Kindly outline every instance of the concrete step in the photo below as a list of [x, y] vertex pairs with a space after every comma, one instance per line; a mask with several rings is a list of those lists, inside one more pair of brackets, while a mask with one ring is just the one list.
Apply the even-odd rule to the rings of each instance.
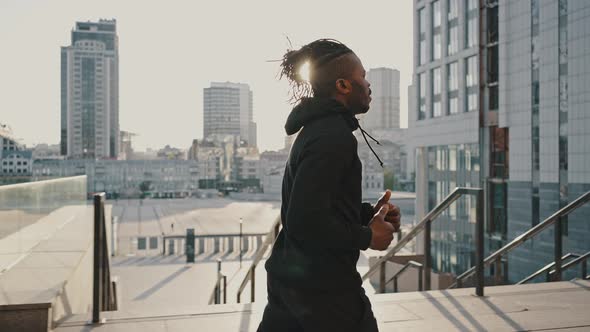
[[[371, 299], [376, 317], [381, 331], [454, 331], [458, 330], [471, 331], [530, 331], [566, 329], [570, 331], [590, 330], [590, 316], [587, 311], [590, 306], [590, 282], [579, 280], [563, 282], [490, 287], [486, 288], [486, 297], [474, 297], [474, 289], [469, 288], [444, 291], [414, 292], [372, 295]], [[90, 331], [169, 331], [174, 332], [199, 330], [206, 331], [255, 331], [261, 318], [265, 303], [262, 299], [252, 304], [233, 304], [209, 306], [181, 307], [168, 306], [144, 308], [140, 310], [121, 310], [117, 312], [102, 313], [106, 320], [104, 324], [93, 327], [87, 325], [88, 316], [82, 315], [73, 316], [63, 322], [56, 328], [55, 332]]]

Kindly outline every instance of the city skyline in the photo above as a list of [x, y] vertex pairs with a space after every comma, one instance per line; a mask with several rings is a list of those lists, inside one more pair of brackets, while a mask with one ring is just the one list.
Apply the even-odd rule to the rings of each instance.
[[[281, 148], [284, 141], [284, 122], [292, 106], [288, 102], [288, 83], [278, 80], [278, 63], [268, 61], [280, 59], [292, 40], [293, 49], [316, 38], [329, 37], [339, 39], [358, 53], [366, 68], [387, 67], [399, 70], [401, 74], [400, 87], [410, 85], [412, 23], [408, 14], [412, 4], [379, 5], [380, 11], [371, 11], [376, 2], [366, 5], [372, 24], [365, 24], [364, 14], [359, 16], [357, 8], [337, 8], [331, 3], [314, 4], [313, 8], [303, 3], [287, 15], [273, 1], [251, 6], [236, 2], [229, 12], [221, 4], [190, 4], [178, 2], [173, 6], [155, 3], [141, 4], [142, 16], [134, 15], [139, 6], [125, 6], [109, 1], [99, 4], [80, 4], [69, 0], [51, 4], [38, 1], [5, 1], [0, 6], [1, 37], [15, 52], [4, 53], [0, 66], [4, 76], [0, 81], [0, 91], [4, 92], [0, 102], [1, 117], [28, 146], [39, 143], [59, 144], [60, 111], [59, 46], [68, 44], [72, 25], [78, 21], [97, 21], [101, 19], [116, 19], [120, 42], [120, 129], [140, 134], [134, 141], [135, 149], [157, 148], [168, 144], [188, 149], [193, 139], [203, 137], [203, 88], [216, 81], [245, 82], [258, 97], [254, 104], [254, 120], [258, 125], [258, 144], [261, 151]], [[406, 125], [407, 99], [401, 96], [402, 127]], [[341, 29], [342, 22], [360, 22], [349, 29]], [[162, 17], [165, 12], [173, 13], [174, 18]], [[333, 10], [340, 15], [323, 15]], [[306, 17], [305, 24], [301, 24], [299, 17]], [[387, 40], [392, 42], [377, 43], [373, 40]], [[48, 18], [47, 11], [57, 13]], [[383, 22], [382, 28], [373, 22]], [[391, 22], [398, 27], [391, 29]]]

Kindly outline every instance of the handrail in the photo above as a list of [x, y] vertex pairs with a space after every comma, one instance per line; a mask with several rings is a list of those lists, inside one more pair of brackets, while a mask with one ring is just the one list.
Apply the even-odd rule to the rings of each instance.
[[221, 264], [222, 262], [220, 258], [216, 261], [218, 262], [217, 275], [217, 279], [212, 293], [209, 300], [208, 304], [221, 304], [221, 282], [223, 279], [223, 304], [227, 304], [227, 276], [221, 273]]
[[[425, 230], [425, 248], [424, 253], [425, 257], [424, 278], [425, 289], [430, 290], [431, 257], [430, 252], [430, 227], [432, 222], [447, 208], [460, 197], [467, 194], [478, 196], [476, 227], [476, 243], [479, 262], [479, 257], [483, 258], [483, 190], [479, 188], [475, 188], [457, 187], [425, 216], [422, 220], [399, 241], [383, 256], [374, 264], [370, 267], [368, 271], [363, 275], [362, 280], [364, 281], [372, 275], [386, 262], [403, 248], [408, 243], [416, 237], [419, 232]], [[483, 296], [483, 265], [481, 268], [481, 284], [478, 283], [477, 294]]]
[[[581, 263], [582, 265], [582, 277], [584, 280], [587, 276], [587, 265], [586, 261], [590, 256], [590, 252], [588, 252], [584, 254], [567, 263], [563, 265], [561, 271], [564, 271], [572, 267]], [[556, 270], [549, 271], [549, 275], [552, 275], [556, 273]]]
[[278, 235], [281, 224], [281, 219], [280, 214], [274, 221], [270, 230], [267, 235], [265, 240], [254, 256], [254, 258], [248, 272], [242, 281], [238, 290], [237, 295], [237, 303], [240, 303], [241, 298], [241, 294], [249, 281], [251, 282], [251, 302], [255, 302], [255, 270], [257, 266], [260, 261], [264, 256], [269, 246], [274, 243], [275, 240]]
[[[526, 283], [531, 280], [532, 280], [537, 277], [553, 268], [555, 266], [555, 262], [553, 261], [535, 272], [524, 279], [516, 283], [516, 285], [518, 285]], [[562, 261], [569, 259], [570, 257], [574, 257], [575, 258], [580, 257], [580, 255], [573, 253], [568, 253], [562, 257]]]
[[418, 291], [422, 291], [422, 276], [423, 264], [410, 260], [398, 271], [388, 280], [384, 283], [383, 287], [385, 287], [389, 282], [394, 281], [394, 292], [398, 292], [398, 282], [397, 284], [398, 277], [410, 267], [413, 267], [418, 269]]
[[[556, 227], [556, 242], [561, 240], [561, 228], [561, 217], [566, 216], [581, 206], [590, 201], [590, 190], [569, 204], [557, 211], [552, 215], [526, 232], [517, 237], [509, 243], [484, 259], [484, 266], [488, 266], [497, 259], [523, 244], [527, 240], [535, 236], [550, 226], [555, 224], [557, 221], [560, 227]], [[459, 282], [469, 276], [476, 270], [472, 267], [456, 278]], [[559, 253], [556, 256], [556, 261], [560, 259], [563, 254]], [[458, 282], [454, 282], [449, 288], [453, 288], [457, 286]], [[561, 269], [561, 262], [558, 263], [558, 269]]]
[[96, 324], [101, 322], [100, 315], [100, 311], [108, 311], [117, 310], [117, 304], [116, 287], [111, 280], [110, 271], [110, 265], [106, 232], [105, 212], [104, 205], [106, 194], [103, 192], [94, 195], [94, 239], [93, 278], [93, 295], [92, 318], [92, 323]]

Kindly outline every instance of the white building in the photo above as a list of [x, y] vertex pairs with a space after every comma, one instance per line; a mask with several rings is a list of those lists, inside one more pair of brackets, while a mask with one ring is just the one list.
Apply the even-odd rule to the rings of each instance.
[[110, 158], [117, 158], [119, 147], [119, 100], [118, 75], [119, 71], [118, 44], [118, 39], [115, 20], [101, 20], [97, 22], [77, 22], [72, 34], [71, 46], [61, 47], [61, 153], [69, 158], [95, 159]]
[[379, 129], [396, 129], [400, 127], [400, 73], [397, 69], [385, 68], [377, 68], [369, 69], [366, 76], [371, 85], [372, 95], [371, 106], [369, 112], [359, 116], [362, 128], [369, 131]]
[[5, 184], [10, 183], [27, 181], [32, 172], [32, 154], [31, 150], [26, 150], [23, 144], [18, 142], [9, 126], [0, 124], [0, 177], [4, 178], [0, 182], [0, 183]]
[[241, 141], [245, 141], [249, 147], [256, 147], [257, 143], [256, 125], [253, 121], [253, 96], [252, 92], [247, 84], [226, 82], [225, 83], [213, 82], [210, 87], [204, 89], [204, 105], [203, 109], [204, 115], [204, 139], [208, 138], [223, 137], [227, 135], [238, 137]]

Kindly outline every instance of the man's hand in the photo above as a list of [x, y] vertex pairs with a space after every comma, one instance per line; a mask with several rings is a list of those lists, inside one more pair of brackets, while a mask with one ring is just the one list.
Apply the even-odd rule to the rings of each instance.
[[388, 188], [385, 192], [375, 205], [374, 208], [374, 212], [377, 213], [382, 206], [388, 206], [388, 212], [384, 220], [392, 224], [394, 228], [394, 232], [398, 232], [400, 228], [401, 224], [401, 213], [399, 208], [393, 204], [389, 203], [389, 201], [391, 196], [391, 192]]
[[390, 223], [385, 221], [385, 217], [388, 212], [388, 205], [383, 205], [380, 209], [374, 216], [369, 224], [372, 231], [372, 236], [370, 246], [371, 249], [378, 250], [386, 250], [393, 239], [394, 226]]

